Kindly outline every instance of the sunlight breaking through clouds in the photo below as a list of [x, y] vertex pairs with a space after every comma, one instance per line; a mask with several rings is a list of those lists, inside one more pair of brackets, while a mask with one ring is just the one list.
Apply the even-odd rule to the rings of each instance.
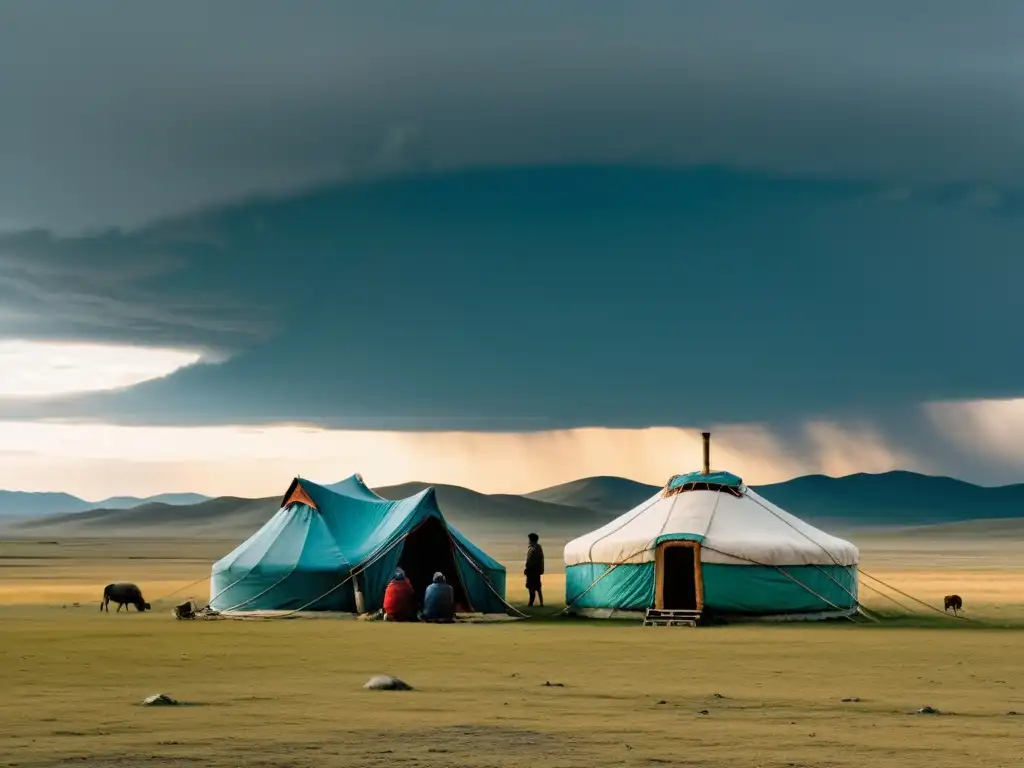
[[195, 351], [106, 344], [47, 341], [0, 340], [0, 399], [44, 399], [84, 393], [116, 390], [168, 375], [180, 369], [198, 362], [203, 355]]
[[[589, 428], [526, 433], [412, 432], [328, 430], [295, 425], [190, 427], [130, 427], [96, 423], [0, 422], [0, 488], [66, 491], [93, 498], [126, 493], [141, 495], [180, 490], [216, 495], [261, 496], [279, 494], [295, 474], [328, 484], [358, 471], [374, 486], [416, 481], [464, 485], [486, 493], [522, 493], [586, 476], [618, 475], [657, 485], [674, 473], [698, 468], [701, 458], [700, 429], [669, 428], [631, 429]], [[712, 466], [733, 471], [752, 484], [770, 483], [813, 472], [844, 474], [861, 470], [866, 457], [873, 472], [897, 468], [895, 455], [889, 461], [874, 436], [846, 432], [840, 427], [815, 426], [815, 455], [799, 456], [789, 446], [758, 425], [713, 426]], [[903, 468], [916, 468], [909, 458]]]

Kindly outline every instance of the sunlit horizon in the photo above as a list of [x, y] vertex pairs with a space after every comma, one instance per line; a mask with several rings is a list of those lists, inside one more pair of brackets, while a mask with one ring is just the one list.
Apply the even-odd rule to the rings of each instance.
[[[344, 431], [297, 425], [178, 427], [121, 426], [91, 423], [0, 422], [0, 489], [36, 492], [67, 492], [94, 502], [116, 495], [146, 496], [177, 492], [258, 497], [279, 494], [297, 474], [327, 484], [359, 472], [371, 487], [414, 482], [461, 485], [483, 493], [523, 493], [585, 477], [612, 475], [660, 486], [673, 474], [699, 468], [701, 460], [700, 429], [669, 428], [627, 429], [594, 428], [524, 433]], [[762, 485], [808, 474], [837, 476], [903, 470], [942, 475], [925, 460], [887, 445], [881, 435], [867, 428], [857, 430], [826, 422], [805, 423], [801, 434], [811, 450], [802, 454], [759, 425], [712, 426], [712, 464], [739, 474], [751, 485]], [[965, 449], [991, 439], [989, 430], [1003, 426], [1011, 414], [1024, 414], [1024, 400], [928, 406]], [[993, 441], [989, 450], [1003, 449], [1002, 459], [1013, 463], [1012, 444]]]

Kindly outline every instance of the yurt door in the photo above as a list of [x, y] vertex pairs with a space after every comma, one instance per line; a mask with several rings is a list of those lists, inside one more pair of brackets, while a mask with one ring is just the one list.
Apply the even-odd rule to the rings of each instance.
[[656, 551], [656, 592], [655, 608], [662, 610], [703, 610], [703, 591], [699, 543], [690, 541], [673, 541], [661, 544]]

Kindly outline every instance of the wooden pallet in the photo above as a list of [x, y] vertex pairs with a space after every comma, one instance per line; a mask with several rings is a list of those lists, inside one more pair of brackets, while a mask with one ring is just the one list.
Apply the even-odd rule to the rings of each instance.
[[684, 626], [697, 627], [701, 618], [701, 612], [697, 610], [677, 610], [657, 609], [649, 608], [645, 615], [643, 626]]

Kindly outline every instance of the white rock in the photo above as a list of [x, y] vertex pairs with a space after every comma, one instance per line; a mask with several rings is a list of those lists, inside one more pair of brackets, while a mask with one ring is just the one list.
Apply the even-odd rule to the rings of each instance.
[[155, 694], [145, 698], [142, 703], [145, 706], [168, 706], [177, 705], [178, 703], [175, 699], [165, 694]]
[[385, 675], [376, 675], [369, 680], [364, 686], [365, 689], [374, 690], [387, 690], [408, 691], [413, 689], [410, 685], [396, 678]]

